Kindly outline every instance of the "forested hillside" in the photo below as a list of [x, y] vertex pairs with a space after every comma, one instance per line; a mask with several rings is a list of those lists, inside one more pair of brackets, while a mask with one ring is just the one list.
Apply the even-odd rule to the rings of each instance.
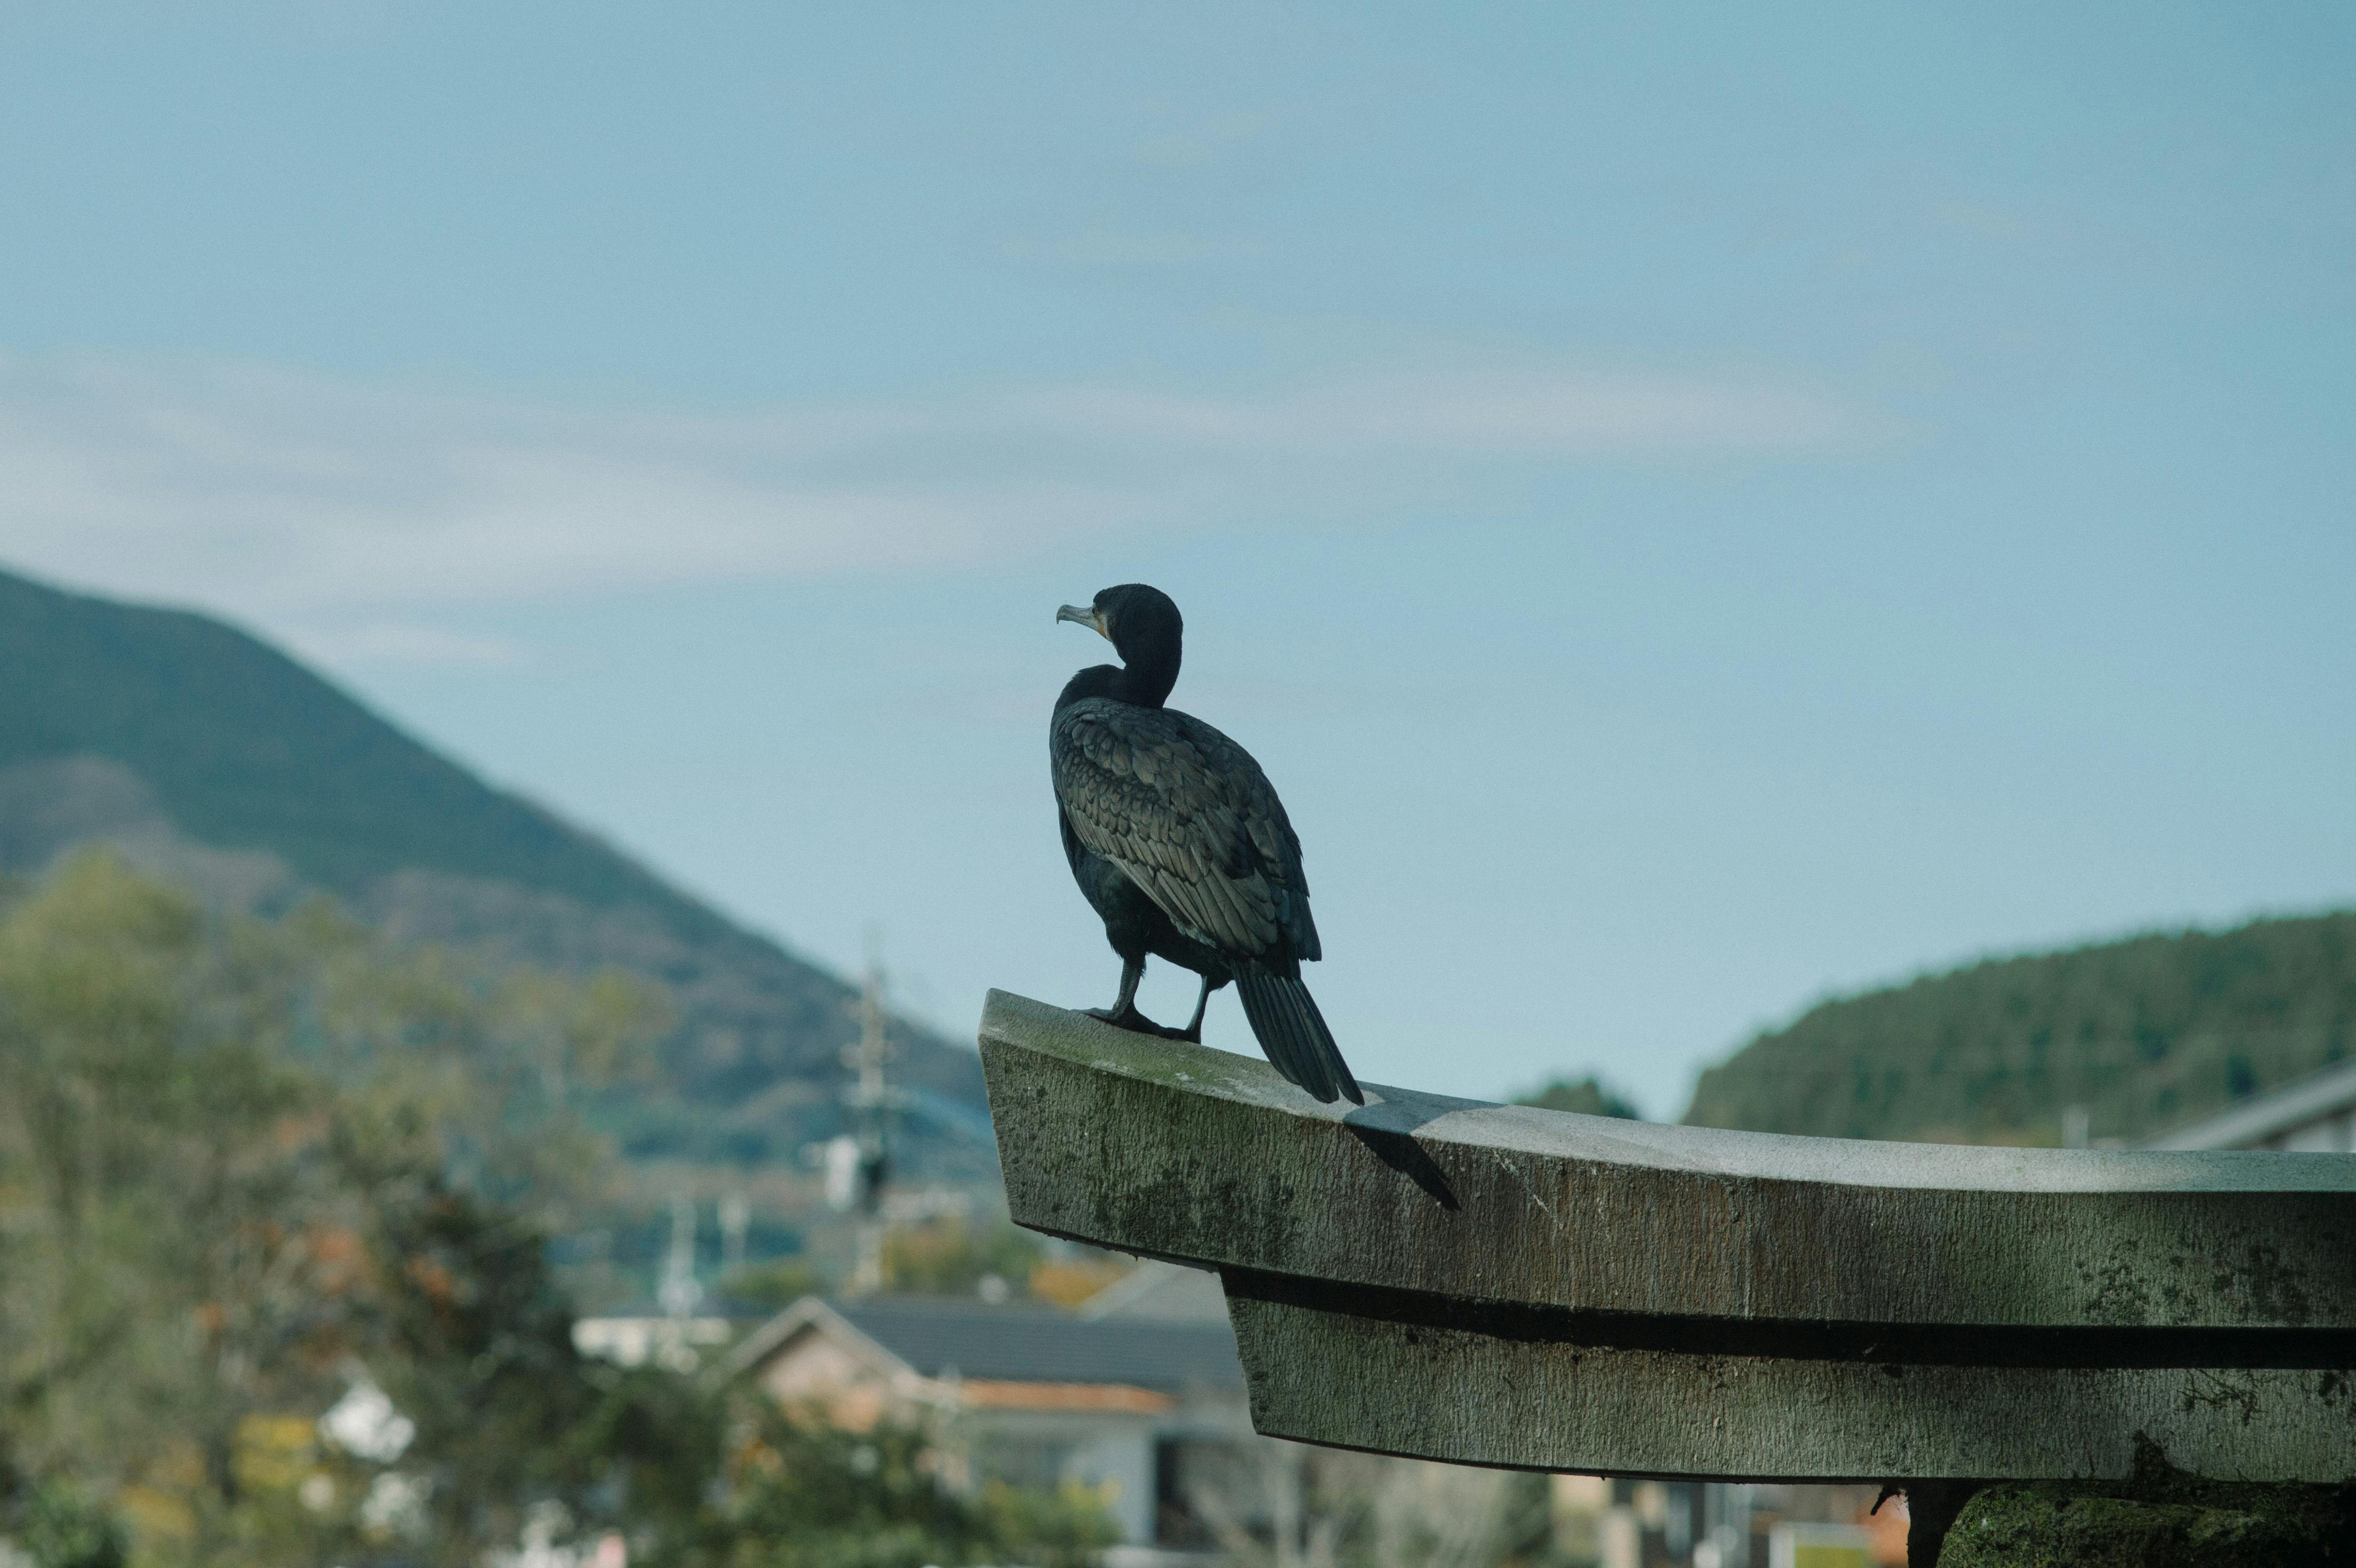
[[1788, 1027], [1762, 1035], [1701, 1078], [1686, 1121], [1699, 1125], [1837, 1136], [2031, 1144], [2060, 1143], [2068, 1107], [2085, 1107], [2094, 1139], [2138, 1139], [2221, 1110], [2247, 1096], [2344, 1058], [2356, 1043], [2356, 912], [2259, 921], [2229, 931], [2151, 934], [2053, 954], [1991, 960], [1887, 989], [1818, 1004]]
[[[244, 633], [209, 617], [65, 592], [0, 572], [0, 871], [35, 875], [74, 846], [102, 842], [220, 906], [271, 912], [325, 890], [364, 921], [397, 937], [443, 941], [579, 975], [615, 965], [662, 982], [676, 1008], [658, 1080], [607, 1106], [612, 1129], [639, 1158], [731, 1161], [794, 1158], [805, 1140], [832, 1131], [852, 991], [839, 978], [730, 923], [608, 846], [529, 801], [493, 788], [397, 729], [303, 666]], [[916, 1091], [979, 1106], [978, 1058], [919, 1029], [897, 1025], [900, 1073]], [[987, 1164], [978, 1145], [960, 1157]]]

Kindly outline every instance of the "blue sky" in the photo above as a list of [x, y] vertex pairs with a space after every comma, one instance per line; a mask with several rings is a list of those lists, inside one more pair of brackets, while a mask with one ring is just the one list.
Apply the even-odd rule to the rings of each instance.
[[[1259, 754], [1301, 827], [1329, 955], [1313, 984], [1362, 1077], [1483, 1095], [1591, 1069], [1674, 1115], [1697, 1066], [1817, 997], [2003, 950], [2355, 899], [2356, 445], [2356, 13], [2332, 6], [1242, 7], [30, 3], [0, 21], [0, 562], [76, 585], [211, 607], [297, 648], [430, 741], [589, 824], [750, 923], [841, 965], [878, 923], [911, 1007], [963, 1034], [992, 983], [1072, 1004], [1107, 1001], [1116, 970], [1059, 860], [1043, 755], [1052, 693], [1100, 647], [1053, 612], [1119, 580], [1160, 583], [1189, 616], [1184, 705]], [[1220, 1003], [1212, 1043], [1250, 1049], [1239, 1012]], [[1188, 987], [1166, 976], [1148, 1005], [1183, 1012]]]

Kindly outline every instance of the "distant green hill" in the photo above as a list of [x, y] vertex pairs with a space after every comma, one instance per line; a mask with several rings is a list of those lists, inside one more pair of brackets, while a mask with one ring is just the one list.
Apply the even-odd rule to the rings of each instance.
[[1597, 1076], [1591, 1074], [1574, 1080], [1560, 1076], [1515, 1098], [1514, 1104], [1576, 1114], [1628, 1119], [1640, 1119], [1640, 1113], [1633, 1103], [1602, 1083]]
[[180, 830], [207, 845], [267, 849], [308, 882], [355, 895], [389, 874], [411, 868], [509, 882], [604, 907], [640, 902], [700, 938], [721, 933], [724, 923], [619, 855], [528, 802], [495, 790], [410, 738], [292, 659], [241, 632], [204, 615], [65, 593], [0, 573], [0, 767], [82, 754], [118, 763], [152, 788]]
[[[639, 1157], [770, 1159], [796, 1155], [803, 1139], [832, 1131], [852, 992], [841, 979], [732, 923], [629, 859], [530, 802], [493, 788], [415, 741], [296, 662], [244, 633], [207, 616], [70, 593], [0, 572], [0, 870], [31, 874], [76, 845], [102, 841], [219, 902], [270, 907], [322, 889], [395, 934], [453, 941], [573, 971], [613, 964], [663, 980], [678, 1003], [682, 1023], [666, 1048], [666, 1092], [625, 1108], [618, 1130]], [[972, 1106], [981, 1102], [978, 1058], [921, 1029], [899, 1026], [900, 1072], [910, 1087]]]
[[1818, 1004], [1787, 1028], [1762, 1034], [1701, 1078], [1686, 1121], [1699, 1125], [1836, 1136], [2027, 1144], [2059, 1144], [2069, 1106], [2086, 1108], [2093, 1138], [2138, 1139], [2226, 1108], [2238, 1100], [2345, 1058], [2356, 1046], [2356, 912], [2258, 921], [2230, 931], [2152, 934], [2047, 955], [1992, 960], [1883, 990]]

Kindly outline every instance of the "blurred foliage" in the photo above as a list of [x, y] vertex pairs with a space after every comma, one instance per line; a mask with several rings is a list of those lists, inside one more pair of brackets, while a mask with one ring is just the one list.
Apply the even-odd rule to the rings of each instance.
[[743, 1307], [778, 1311], [807, 1296], [827, 1294], [831, 1285], [823, 1272], [811, 1261], [798, 1256], [744, 1269], [723, 1279], [718, 1289], [722, 1299]]
[[1515, 1100], [1515, 1104], [1564, 1112], [1627, 1119], [1642, 1119], [1636, 1105], [1605, 1085], [1597, 1077], [1590, 1075], [1576, 1080], [1558, 1077]]
[[[584, 1093], [628, 1074], [662, 1010], [637, 984], [483, 969], [443, 951], [391, 948], [317, 905], [276, 921], [219, 919], [100, 853], [72, 859], [40, 886], [0, 893], [0, 1532], [43, 1568], [478, 1562], [532, 1535], [624, 1532], [636, 1562], [724, 1564], [821, 1560], [766, 1556], [763, 1531], [819, 1500], [736, 1463], [750, 1417], [680, 1377], [584, 1361], [572, 1345], [573, 1311], [550, 1270], [546, 1237], [601, 1199], [613, 1162], [574, 1112]], [[1022, 1540], [1050, 1554], [1081, 1525], [1053, 1508], [1017, 1529], [978, 1502], [950, 1499], [951, 1536], [1011, 1563]], [[852, 1525], [915, 1504], [864, 1482], [825, 1504], [846, 1561], [900, 1562], [896, 1547], [859, 1557]]]
[[916, 1568], [979, 1563], [1081, 1568], [1119, 1537], [1100, 1498], [1086, 1488], [958, 1488], [945, 1451], [918, 1427], [884, 1424], [859, 1433], [834, 1428], [807, 1413], [788, 1413], [766, 1401], [738, 1403], [711, 1383], [647, 1370], [607, 1373], [601, 1402], [568, 1437], [571, 1452], [627, 1466], [628, 1485], [606, 1490], [604, 1507], [570, 1516], [579, 1534], [620, 1529], [631, 1545], [631, 1561], [674, 1568]]
[[1119, 1538], [1100, 1499], [1088, 1489], [1069, 1486], [1050, 1491], [991, 1482], [969, 1491], [947, 1485], [940, 1452], [914, 1428], [888, 1425], [851, 1434], [771, 1411], [748, 1442], [731, 1457], [732, 1485], [714, 1521], [715, 1543], [704, 1559], [712, 1568], [922, 1568], [925, 1564], [1024, 1563], [1043, 1568], [1080, 1568]]
[[[1110, 1253], [1068, 1243], [1055, 1245], [1002, 1220], [980, 1222], [956, 1216], [890, 1225], [883, 1240], [884, 1289], [894, 1293], [969, 1296], [985, 1292], [994, 1279], [1010, 1297], [1027, 1296], [1072, 1308], [1131, 1271], [1133, 1263]], [[811, 1259], [797, 1257], [747, 1268], [722, 1282], [721, 1295], [729, 1301], [763, 1309], [779, 1309], [808, 1295], [826, 1295], [839, 1285]]]
[[5, 1523], [20, 1552], [37, 1568], [123, 1568], [129, 1557], [125, 1532], [115, 1516], [64, 1483], [51, 1482], [27, 1488], [8, 1511]]
[[[59, 1515], [44, 1499], [59, 1487], [110, 1499], [146, 1563], [294, 1561], [402, 1536], [462, 1553], [507, 1538], [524, 1499], [585, 1485], [552, 1442], [589, 1408], [594, 1392], [570, 1344], [571, 1314], [546, 1273], [543, 1236], [597, 1190], [603, 1153], [570, 1114], [567, 1086], [617, 1071], [659, 1014], [634, 986], [470, 974], [442, 953], [391, 953], [319, 906], [274, 923], [209, 920], [187, 900], [90, 854], [9, 905], [0, 926], [0, 1488], [24, 1501], [28, 1541]], [[400, 1482], [319, 1437], [316, 1418], [361, 1384], [387, 1393], [410, 1424]]]
[[1027, 1281], [1031, 1296], [1067, 1309], [1076, 1307], [1132, 1272], [1137, 1265], [1130, 1260], [1096, 1248], [1074, 1247], [1071, 1255], [1053, 1258], [1035, 1266]]
[[2311, 917], [2263, 920], [2221, 933], [2158, 934], [2048, 955], [1993, 960], [1900, 987], [1817, 1005], [1787, 1028], [1763, 1034], [1701, 1078], [1686, 1120], [1691, 1124], [1840, 1136], [2057, 1145], [2069, 1107], [2084, 1107], [2094, 1138], [2142, 1139], [2227, 1108], [2239, 1100], [2346, 1059], [2356, 1043], [2356, 912]]
[[1046, 1255], [1040, 1239], [1004, 1221], [982, 1224], [961, 1219], [946, 1218], [894, 1226], [886, 1232], [882, 1252], [885, 1289], [896, 1292], [943, 1295], [974, 1295], [986, 1275], [1003, 1280], [1012, 1295], [1027, 1292], [1033, 1274]]

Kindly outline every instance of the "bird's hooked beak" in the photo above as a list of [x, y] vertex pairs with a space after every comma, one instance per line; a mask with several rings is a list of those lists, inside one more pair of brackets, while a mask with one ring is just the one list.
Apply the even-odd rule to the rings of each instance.
[[1093, 606], [1078, 606], [1066, 604], [1058, 610], [1056, 619], [1058, 623], [1068, 621], [1088, 626], [1109, 640], [1109, 634], [1099, 613]]

